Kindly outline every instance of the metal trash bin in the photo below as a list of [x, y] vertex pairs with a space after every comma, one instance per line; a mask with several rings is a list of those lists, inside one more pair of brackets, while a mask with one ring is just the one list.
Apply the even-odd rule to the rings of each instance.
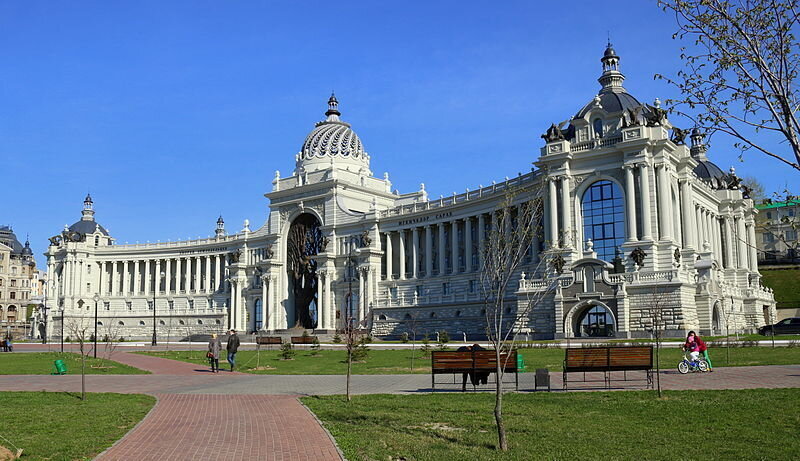
[[54, 361], [53, 373], [52, 371], [51, 374], [56, 375], [65, 375], [67, 372], [67, 367], [64, 361], [60, 359]]
[[536, 390], [540, 387], [547, 387], [548, 392], [551, 392], [549, 370], [545, 368], [536, 369], [535, 376], [535, 385], [534, 390]]

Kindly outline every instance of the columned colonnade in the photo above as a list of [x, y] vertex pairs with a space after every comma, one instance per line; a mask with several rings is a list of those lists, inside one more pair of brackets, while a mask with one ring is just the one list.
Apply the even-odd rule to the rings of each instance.
[[224, 282], [225, 254], [206, 255], [113, 261], [100, 262], [101, 273], [99, 295], [104, 296], [146, 296], [154, 293], [159, 294], [212, 293], [224, 290]]

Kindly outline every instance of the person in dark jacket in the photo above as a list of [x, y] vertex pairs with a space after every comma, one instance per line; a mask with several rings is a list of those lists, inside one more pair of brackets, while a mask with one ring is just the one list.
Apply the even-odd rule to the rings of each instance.
[[235, 329], [231, 329], [230, 332], [226, 347], [228, 352], [227, 359], [230, 365], [230, 371], [233, 372], [235, 367], [235, 355], [237, 352], [240, 345], [240, 341]]
[[221, 343], [216, 333], [212, 334], [212, 335], [208, 345], [208, 355], [209, 361], [211, 365], [211, 371], [215, 373], [219, 373], [219, 356], [221, 348]]
[[[462, 373], [462, 392], [466, 390], [467, 377], [469, 377], [471, 383], [474, 387], [480, 384], [488, 384], [488, 379], [489, 373], [483, 372], [470, 372], [468, 373]], [[478, 344], [474, 344], [471, 346], [462, 346], [457, 349], [458, 352], [463, 352], [482, 351], [487, 350]]]

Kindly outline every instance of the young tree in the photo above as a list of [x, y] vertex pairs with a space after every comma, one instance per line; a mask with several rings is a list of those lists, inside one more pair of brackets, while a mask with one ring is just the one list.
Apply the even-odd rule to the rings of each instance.
[[74, 317], [68, 320], [66, 324], [71, 337], [78, 342], [81, 359], [81, 400], [86, 400], [85, 381], [86, 356], [88, 352], [86, 349], [87, 342], [89, 339], [90, 323], [86, 317], [80, 316], [82, 317]]
[[[530, 253], [534, 234], [539, 232], [541, 219], [543, 215], [543, 189], [541, 185], [534, 188], [519, 188], [507, 190], [484, 241], [485, 246], [481, 249], [483, 256], [480, 277], [485, 316], [487, 336], [494, 349], [497, 364], [494, 414], [498, 436], [498, 449], [505, 451], [509, 448], [502, 412], [503, 396], [502, 382], [506, 364], [501, 362], [503, 358], [507, 361], [511, 354], [502, 355], [514, 349], [516, 337], [527, 318], [533, 306], [540, 301], [555, 287], [556, 277], [548, 278], [548, 285], [541, 290], [529, 291], [525, 301], [515, 300], [516, 305], [512, 308], [506, 299], [510, 292], [517, 288], [511, 284], [518, 279], [521, 266]], [[546, 263], [543, 257], [532, 272], [541, 275], [544, 271], [540, 269]], [[534, 248], [534, 253], [539, 250]]]
[[654, 286], [651, 293], [648, 297], [646, 306], [643, 310], [643, 318], [648, 324], [647, 328], [653, 337], [656, 346], [655, 353], [656, 377], [656, 385], [658, 397], [662, 398], [662, 389], [660, 383], [660, 352], [665, 326], [665, 312], [667, 305], [667, 297], [664, 289]]
[[[676, 86], [682, 93], [681, 97], [667, 101], [667, 105], [674, 111], [693, 120], [695, 124], [710, 133], [720, 131], [737, 139], [735, 146], [743, 152], [753, 149], [800, 171], [800, 122], [798, 118], [800, 99], [796, 82], [800, 60], [797, 36], [798, 17], [797, 0], [658, 0], [659, 6], [675, 15], [679, 29], [672, 38], [690, 41], [689, 45], [681, 48], [681, 58], [685, 66], [675, 77], [655, 76]], [[788, 147], [788, 151], [772, 146], [777, 144]]]
[[361, 337], [364, 331], [357, 327], [363, 326], [362, 324], [357, 322], [352, 318], [348, 318], [344, 326], [343, 333], [347, 355], [346, 391], [346, 398], [349, 403], [351, 400], [351, 395], [350, 390], [352, 365], [356, 351], [362, 343]]
[[412, 313], [405, 319], [405, 324], [406, 330], [410, 333], [412, 346], [411, 351], [411, 371], [413, 372], [414, 368], [415, 350], [416, 337], [418, 328], [418, 319], [416, 314]]

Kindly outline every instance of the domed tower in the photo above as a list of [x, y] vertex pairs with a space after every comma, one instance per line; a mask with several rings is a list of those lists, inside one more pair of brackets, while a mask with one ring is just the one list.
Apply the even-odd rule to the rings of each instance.
[[328, 101], [328, 109], [325, 113], [327, 119], [316, 123], [314, 128], [304, 141], [300, 151], [296, 156], [296, 165], [295, 174], [309, 173], [314, 171], [333, 168], [346, 169], [368, 175], [372, 174], [369, 168], [369, 154], [365, 152], [361, 141], [357, 134], [351, 129], [351, 125], [340, 120], [339, 103], [333, 92]]
[[96, 247], [101, 243], [110, 245], [112, 240], [109, 233], [105, 228], [95, 221], [95, 212], [93, 208], [93, 201], [91, 195], [87, 194], [86, 198], [84, 199], [81, 219], [70, 226], [67, 230], [80, 233], [85, 236], [95, 235], [94, 243]]
[[226, 233], [225, 230], [224, 221], [221, 214], [216, 222], [215, 237], [219, 239], [219, 238], [224, 237]]

